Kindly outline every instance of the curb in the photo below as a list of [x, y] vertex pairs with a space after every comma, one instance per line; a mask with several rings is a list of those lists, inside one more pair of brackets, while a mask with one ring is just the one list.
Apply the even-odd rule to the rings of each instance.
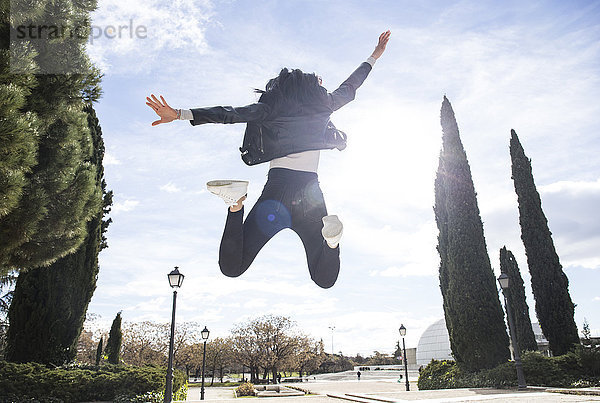
[[391, 400], [384, 398], [376, 396], [372, 396], [361, 394], [353, 394], [349, 393], [344, 395], [331, 393], [326, 395], [329, 397], [349, 401], [353, 402], [364, 403], [378, 403], [382, 402], [387, 403], [394, 403], [398, 400]]
[[325, 396], [329, 397], [353, 402], [364, 403], [372, 403], [375, 401], [371, 400], [367, 400], [362, 398], [350, 396], [348, 395], [344, 395], [329, 393]]
[[398, 401], [396, 400], [392, 400], [385, 398], [373, 395], [374, 396], [363, 394], [352, 393], [348, 393], [345, 395], [352, 397], [354, 397], [364, 399], [370, 402], [374, 402], [372, 401], [378, 402], [391, 403], [395, 403]]
[[574, 395], [591, 396], [600, 396], [600, 390], [599, 388], [591, 389], [586, 388], [572, 389], [550, 388], [546, 389], [547, 392], [566, 394]]

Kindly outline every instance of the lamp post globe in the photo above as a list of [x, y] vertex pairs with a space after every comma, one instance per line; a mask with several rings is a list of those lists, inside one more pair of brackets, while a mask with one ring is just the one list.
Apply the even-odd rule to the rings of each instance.
[[184, 275], [180, 273], [176, 265], [175, 268], [167, 275], [169, 284], [173, 290], [173, 302], [172, 313], [171, 328], [169, 344], [168, 366], [167, 370], [164, 403], [169, 403], [172, 401], [173, 371], [174, 338], [176, 305], [177, 289], [181, 287], [184, 277]]
[[175, 266], [174, 270], [173, 270], [167, 275], [168, 277], [169, 283], [172, 288], [176, 289], [181, 287], [184, 277], [184, 275], [180, 273], [177, 266]]
[[509, 276], [505, 273], [501, 273], [499, 277], [498, 276], [498, 281], [502, 290], [506, 290], [509, 288], [510, 284]]

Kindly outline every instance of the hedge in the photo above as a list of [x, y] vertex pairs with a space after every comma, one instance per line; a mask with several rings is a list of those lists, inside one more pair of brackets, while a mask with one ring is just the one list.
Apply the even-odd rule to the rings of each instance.
[[[526, 385], [563, 387], [578, 386], [600, 386], [600, 348], [593, 348], [577, 346], [574, 350], [564, 355], [555, 357], [546, 357], [538, 352], [527, 352], [523, 354], [522, 361]], [[518, 386], [514, 362], [506, 362], [494, 368], [474, 373], [467, 371], [453, 361], [439, 361], [433, 360], [420, 373], [418, 384], [419, 390], [486, 387], [502, 388]]]
[[[55, 368], [49, 368], [43, 365], [35, 363], [18, 364], [4, 361], [0, 361], [0, 403], [7, 402], [61, 402], [102, 401], [113, 400], [120, 396], [130, 398], [150, 392], [162, 393], [165, 387], [166, 369], [161, 367], [151, 366], [139, 367], [116, 365], [104, 365], [99, 367], [87, 366], [74, 366]], [[174, 390], [176, 394], [187, 382], [185, 374], [180, 371], [174, 371]]]

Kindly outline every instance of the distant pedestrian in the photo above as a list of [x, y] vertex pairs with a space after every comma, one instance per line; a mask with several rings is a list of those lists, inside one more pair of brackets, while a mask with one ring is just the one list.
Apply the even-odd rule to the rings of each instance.
[[278, 373], [277, 376], [277, 383], [281, 383], [281, 381], [282, 377], [280, 373]]
[[358, 371], [357, 374], [358, 381], [360, 381], [361, 373], [362, 372]]

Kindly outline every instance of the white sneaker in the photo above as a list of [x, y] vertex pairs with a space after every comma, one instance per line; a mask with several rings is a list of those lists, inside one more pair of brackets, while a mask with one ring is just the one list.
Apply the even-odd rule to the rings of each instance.
[[338, 245], [343, 233], [343, 225], [339, 219], [337, 215], [329, 215], [322, 218], [323, 223], [322, 234], [327, 243], [330, 248], [336, 248]]
[[238, 200], [247, 194], [248, 181], [234, 180], [215, 180], [207, 182], [207, 189], [212, 193], [222, 198], [229, 207], [237, 204]]

